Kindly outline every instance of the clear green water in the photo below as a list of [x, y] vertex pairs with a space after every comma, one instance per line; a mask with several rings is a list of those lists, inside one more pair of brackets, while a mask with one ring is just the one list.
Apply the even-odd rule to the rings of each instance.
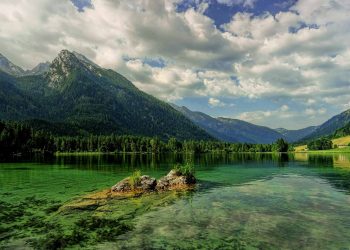
[[[165, 155], [160, 156], [138, 155], [61, 157], [48, 161], [41, 160], [25, 162], [0, 163], [0, 249], [47, 248], [132, 249], [350, 249], [350, 154], [310, 155], [232, 154], [234, 155], [203, 155], [199, 156]], [[159, 177], [167, 173], [175, 163], [180, 163], [189, 160], [194, 161], [196, 166], [196, 175], [199, 180], [196, 190], [184, 192], [168, 192], [121, 200], [111, 200], [98, 206], [79, 210], [60, 211], [61, 206], [80, 198], [84, 195], [108, 188], [137, 169], [141, 169], [143, 174]]]

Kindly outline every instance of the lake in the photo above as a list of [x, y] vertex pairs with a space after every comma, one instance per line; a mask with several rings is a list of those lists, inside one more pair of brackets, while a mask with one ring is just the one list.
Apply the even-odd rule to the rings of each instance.
[[[117, 249], [350, 249], [350, 154], [301, 154], [278, 155], [270, 154], [208, 154], [196, 156], [190, 155], [115, 155], [61, 156], [50, 160], [44, 159], [0, 163], [0, 249], [64, 248]], [[144, 174], [159, 178], [167, 173], [175, 163], [194, 162], [198, 183], [194, 191], [174, 191], [120, 200], [110, 200], [97, 206], [84, 209], [62, 210], [62, 206], [86, 195], [108, 188], [138, 169]]]

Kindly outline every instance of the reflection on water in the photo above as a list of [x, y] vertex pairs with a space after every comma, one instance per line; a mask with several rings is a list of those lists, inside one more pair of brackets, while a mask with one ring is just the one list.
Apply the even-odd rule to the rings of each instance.
[[[45, 248], [85, 247], [89, 246], [112, 249], [137, 249], [141, 248], [164, 249], [290, 249], [302, 248], [313, 249], [346, 249], [350, 248], [350, 154], [324, 154], [320, 155], [302, 153], [298, 154], [212, 154], [195, 155], [169, 154], [165, 155], [131, 154], [79, 156], [68, 156], [23, 162], [0, 163], [0, 248]], [[193, 162], [196, 167], [196, 175], [199, 180], [196, 190], [189, 192], [168, 192], [121, 200], [103, 200], [90, 206], [84, 195], [107, 188], [128, 175], [136, 169], [158, 178], [168, 172], [175, 163]], [[66, 210], [62, 209], [68, 204], [75, 204], [78, 200], [87, 206]]]
[[110, 167], [114, 165], [132, 169], [144, 168], [155, 169], [160, 168], [165, 165], [174, 165], [178, 163], [192, 162], [200, 166], [211, 166], [219, 164], [249, 164], [270, 163], [277, 166], [283, 166], [295, 158], [293, 154], [238, 154], [228, 154], [224, 153], [222, 154], [204, 154], [200, 155], [186, 154], [164, 154], [160, 155], [144, 154], [123, 154], [80, 156], [61, 156], [51, 160], [49, 163], [64, 166], [71, 165], [76, 168], [80, 167], [84, 169], [90, 168], [92, 169]]

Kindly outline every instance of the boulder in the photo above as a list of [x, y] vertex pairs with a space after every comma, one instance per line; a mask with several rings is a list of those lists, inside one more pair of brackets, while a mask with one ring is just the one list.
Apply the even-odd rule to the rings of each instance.
[[134, 191], [135, 192], [141, 193], [155, 191], [164, 191], [171, 190], [179, 188], [185, 188], [191, 185], [196, 183], [196, 178], [192, 175], [183, 175], [179, 172], [175, 170], [171, 170], [167, 175], [161, 178], [157, 181], [156, 179], [146, 175], [141, 176], [138, 182], [134, 187], [130, 184], [130, 177], [126, 178], [116, 184], [116, 185], [112, 186], [111, 191], [115, 193], [125, 193]]
[[157, 183], [156, 189], [159, 190], [170, 190], [178, 187], [191, 185], [196, 183], [196, 180], [194, 176], [192, 175], [183, 175], [175, 170], [171, 170], [168, 174], [160, 179]]
[[144, 175], [142, 176], [141, 176], [140, 180], [139, 189], [143, 190], [148, 191], [154, 190], [157, 184], [157, 182], [155, 178], [151, 178], [150, 176]]
[[129, 177], [122, 180], [113, 186], [112, 186], [111, 190], [114, 192], [126, 192], [131, 191], [130, 178]]
[[144, 175], [140, 177], [140, 181], [137, 183], [135, 187], [132, 187], [130, 183], [130, 177], [126, 178], [119, 182], [111, 188], [111, 191], [116, 192], [121, 192], [140, 191], [149, 191], [154, 190], [157, 184], [157, 183], [156, 179], [146, 175]]

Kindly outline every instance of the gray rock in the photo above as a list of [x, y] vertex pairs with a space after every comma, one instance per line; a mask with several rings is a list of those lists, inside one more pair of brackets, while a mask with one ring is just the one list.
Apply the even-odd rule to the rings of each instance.
[[196, 180], [194, 176], [192, 175], [186, 176], [174, 170], [171, 170], [168, 174], [160, 179], [157, 183], [156, 189], [159, 190], [169, 190], [175, 187], [188, 185], [195, 184], [196, 182]]
[[116, 184], [110, 189], [114, 192], [128, 192], [132, 190], [136, 190], [149, 191], [154, 190], [157, 184], [157, 182], [155, 178], [151, 178], [150, 176], [145, 175], [140, 177], [140, 182], [134, 187], [131, 186], [129, 177], [124, 179]]
[[130, 184], [130, 178], [126, 178], [119, 182], [111, 188], [111, 191], [116, 192], [129, 192], [133, 190], [136, 190], [145, 192], [156, 191], [156, 190], [161, 191], [171, 190], [179, 187], [194, 184], [196, 183], [196, 178], [192, 175], [188, 175], [186, 176], [172, 169], [166, 176], [164, 176], [157, 181], [156, 179], [146, 175], [141, 176], [139, 181], [134, 188]]
[[126, 178], [122, 180], [116, 184], [117, 185], [112, 186], [111, 190], [114, 192], [126, 192], [131, 191], [130, 178]]
[[140, 189], [142, 190], [151, 191], [149, 190], [154, 190], [157, 184], [157, 182], [155, 178], [151, 178], [150, 176], [144, 175], [142, 177], [141, 175], [140, 182]]
[[169, 189], [170, 184], [168, 178], [165, 176], [158, 180], [156, 188], [158, 190], [164, 190]]

